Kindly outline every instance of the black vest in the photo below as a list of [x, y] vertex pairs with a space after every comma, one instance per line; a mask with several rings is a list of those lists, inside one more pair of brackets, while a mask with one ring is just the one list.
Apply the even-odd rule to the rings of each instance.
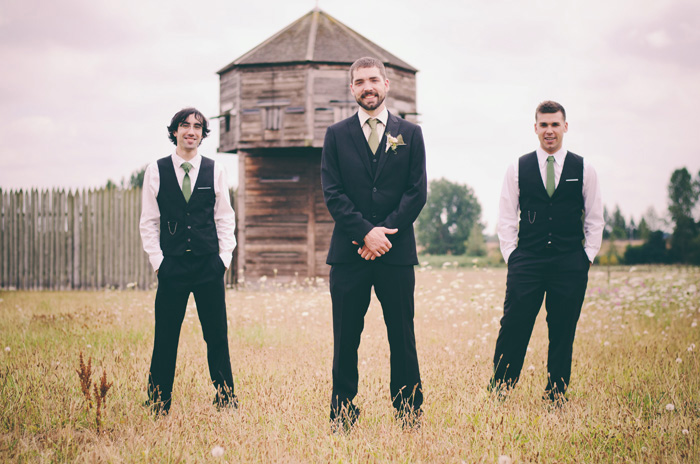
[[561, 253], [582, 249], [584, 239], [582, 218], [584, 209], [583, 188], [583, 158], [571, 152], [567, 152], [559, 183], [552, 197], [548, 195], [542, 178], [536, 152], [522, 156], [519, 160], [520, 220], [518, 248], [537, 252], [548, 250]]
[[386, 128], [385, 133], [381, 139], [378, 147], [376, 153], [372, 153], [371, 149], [369, 145], [368, 141], [366, 141], [367, 154], [369, 162], [371, 168], [371, 172], [373, 179], [376, 175], [376, 171], [380, 161], [380, 157], [384, 155], [383, 147], [385, 147], [386, 143]]
[[172, 158], [168, 156], [157, 161], [160, 178], [160, 184], [157, 200], [160, 211], [160, 245], [164, 256], [182, 256], [188, 249], [195, 255], [205, 255], [219, 252], [218, 238], [214, 218], [214, 208], [216, 200], [214, 186], [214, 161], [203, 156], [200, 168], [189, 202], [186, 202], [175, 173]]

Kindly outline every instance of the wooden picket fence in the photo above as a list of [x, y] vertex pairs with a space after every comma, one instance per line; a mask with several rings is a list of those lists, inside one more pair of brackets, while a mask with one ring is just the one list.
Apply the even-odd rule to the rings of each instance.
[[[104, 189], [78, 191], [54, 190], [0, 191], [0, 289], [48, 289], [59, 290], [78, 289], [129, 288], [146, 289], [154, 287], [157, 280], [142, 246], [139, 229], [141, 206], [141, 189], [102, 188]], [[235, 282], [236, 256], [226, 276], [228, 286]]]

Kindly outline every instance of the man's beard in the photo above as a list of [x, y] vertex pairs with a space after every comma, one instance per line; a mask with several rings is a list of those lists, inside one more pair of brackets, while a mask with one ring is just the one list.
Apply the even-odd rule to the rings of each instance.
[[[357, 103], [364, 109], [367, 111], [371, 111], [375, 109], [380, 107], [385, 100], [386, 96], [382, 97], [376, 92], [366, 93], [362, 95], [358, 98], [356, 98]], [[364, 102], [362, 98], [373, 95], [377, 97], [376, 103], [370, 105]]]

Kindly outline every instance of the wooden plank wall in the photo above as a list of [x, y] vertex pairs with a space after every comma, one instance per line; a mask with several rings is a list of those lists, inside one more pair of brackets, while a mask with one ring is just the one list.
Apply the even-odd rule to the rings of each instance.
[[[64, 290], [72, 289], [133, 288], [146, 289], [156, 285], [156, 278], [146, 254], [143, 250], [139, 229], [141, 206], [141, 189], [109, 189], [76, 191], [32, 189], [27, 191], [0, 191], [0, 289], [41, 289]], [[236, 282], [235, 257], [233, 266], [227, 271], [226, 282], [230, 285]]]
[[328, 271], [325, 259], [328, 250], [333, 223], [324, 203], [320, 181], [320, 164], [321, 154], [319, 148], [297, 151], [291, 151], [275, 156], [265, 155], [243, 154], [245, 174], [245, 194], [240, 197], [244, 200], [245, 222], [242, 256], [242, 264], [246, 280], [254, 281], [263, 276], [271, 277], [300, 278], [326, 276]]

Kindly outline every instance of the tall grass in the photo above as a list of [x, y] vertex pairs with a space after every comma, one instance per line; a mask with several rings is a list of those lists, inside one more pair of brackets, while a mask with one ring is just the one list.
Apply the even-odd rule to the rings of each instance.
[[[350, 434], [332, 434], [327, 420], [331, 385], [332, 327], [328, 286], [279, 285], [267, 280], [258, 288], [227, 292], [229, 339], [239, 411], [217, 411], [211, 404], [215, 389], [209, 384], [205, 347], [193, 300], [183, 323], [171, 415], [155, 420], [143, 406], [153, 333], [153, 292], [3, 292], [0, 296], [0, 461], [33, 462], [487, 462], [653, 462], [700, 462], [700, 363], [697, 355], [700, 348], [700, 271], [696, 268], [614, 268], [609, 285], [606, 272], [593, 268], [575, 345], [570, 401], [560, 409], [551, 409], [539, 399], [546, 382], [547, 335], [543, 309], [536, 325], [520, 383], [511, 398], [502, 403], [488, 397], [486, 390], [504, 294], [505, 269], [421, 269], [417, 270], [416, 333], [425, 391], [423, 427], [404, 432], [393, 418], [389, 395], [389, 352], [381, 309], [374, 298], [368, 313], [360, 351], [359, 422]], [[92, 359], [93, 379], [99, 379], [105, 370], [112, 385], [102, 410], [100, 431], [96, 425], [94, 408], [87, 409], [77, 373], [80, 352]], [[211, 455], [216, 446], [223, 448], [223, 456]]]

